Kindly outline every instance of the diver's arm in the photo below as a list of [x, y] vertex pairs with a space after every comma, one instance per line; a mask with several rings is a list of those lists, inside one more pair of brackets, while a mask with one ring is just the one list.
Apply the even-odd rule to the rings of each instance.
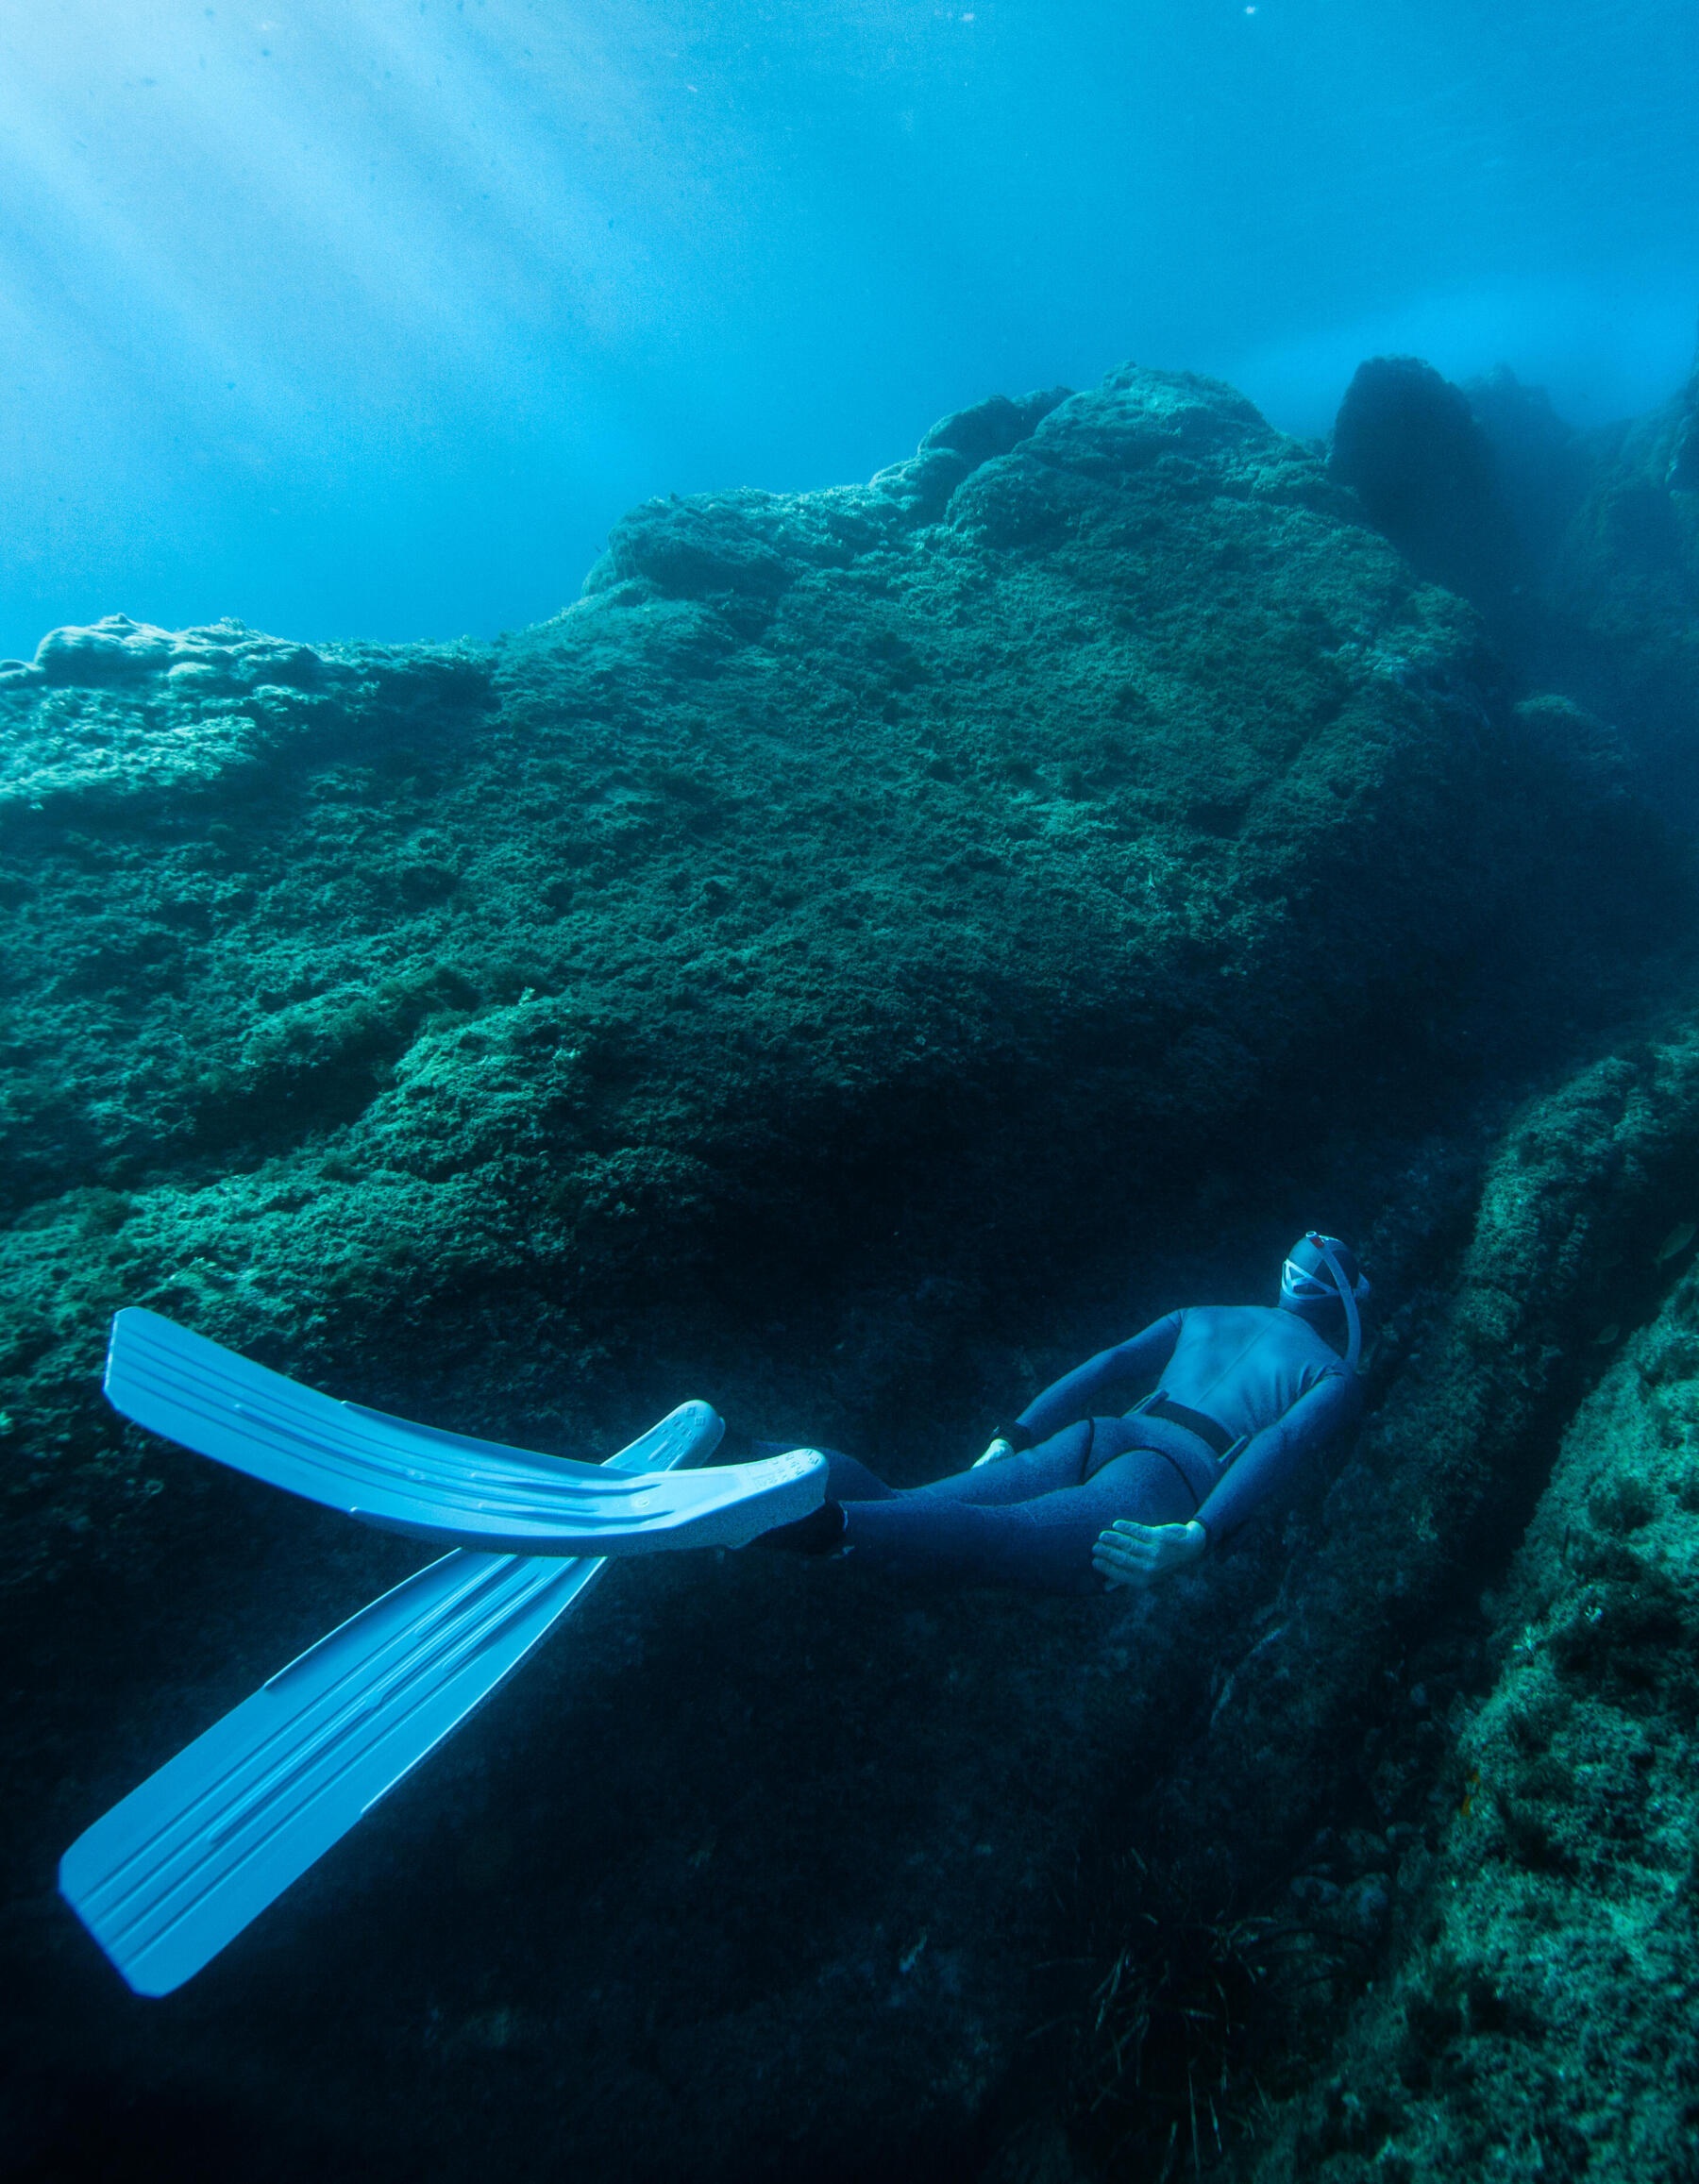
[[1198, 1509], [1195, 1520], [1212, 1544], [1232, 1534], [1287, 1483], [1302, 1459], [1331, 1437], [1355, 1423], [1363, 1404], [1363, 1388], [1354, 1373], [1328, 1372], [1309, 1387], [1283, 1415], [1251, 1439]]
[[1361, 1410], [1362, 1389], [1354, 1375], [1330, 1373], [1312, 1386], [1282, 1417], [1252, 1439], [1189, 1522], [1151, 1527], [1122, 1519], [1100, 1535], [1093, 1551], [1093, 1569], [1110, 1584], [1142, 1588], [1195, 1562], [1208, 1547], [1240, 1526], [1262, 1503], [1286, 1484], [1302, 1457], [1354, 1421]]
[[1110, 1413], [1125, 1405], [1108, 1401], [1108, 1396], [1148, 1391], [1172, 1354], [1180, 1334], [1182, 1314], [1177, 1311], [1155, 1322], [1123, 1343], [1102, 1352], [1051, 1385], [1020, 1414], [1017, 1423], [1027, 1437], [1024, 1445], [1032, 1446], [1083, 1418]]

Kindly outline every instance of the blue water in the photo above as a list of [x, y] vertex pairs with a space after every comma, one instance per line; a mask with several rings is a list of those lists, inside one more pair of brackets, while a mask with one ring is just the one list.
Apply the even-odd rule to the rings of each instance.
[[1291, 430], [1323, 432], [1354, 362], [1377, 349], [1415, 350], [1459, 378], [1505, 360], [1584, 425], [1641, 409], [1671, 393], [1691, 361], [1699, 288], [1699, 10], [1666, 0], [277, 0], [274, 8], [144, 0], [31, 0], [0, 20], [0, 375], [8, 419], [0, 487], [0, 653], [29, 653], [46, 628], [115, 611], [175, 626], [226, 613], [300, 637], [484, 635], [548, 613], [573, 596], [613, 518], [647, 495], [749, 483], [789, 489], [859, 478], [908, 450], [935, 416], [994, 391], [1091, 381], [1124, 358], [1228, 376]]

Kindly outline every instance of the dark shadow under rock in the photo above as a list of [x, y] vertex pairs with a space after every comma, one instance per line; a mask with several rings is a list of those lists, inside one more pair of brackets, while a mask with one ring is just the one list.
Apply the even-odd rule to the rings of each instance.
[[1464, 383], [1461, 391], [1491, 453], [1493, 491], [1511, 520], [1532, 582], [1544, 580], [1559, 554], [1567, 529], [1582, 503], [1591, 480], [1591, 462], [1586, 437], [1559, 417], [1544, 389], [1524, 385], [1504, 366]]

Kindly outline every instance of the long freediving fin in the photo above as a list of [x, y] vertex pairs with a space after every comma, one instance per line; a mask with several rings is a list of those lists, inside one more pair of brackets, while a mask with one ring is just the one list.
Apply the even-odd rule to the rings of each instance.
[[739, 1546], [771, 1528], [806, 1516], [825, 1499], [826, 1459], [809, 1450], [668, 1479], [654, 1471], [610, 1478], [608, 1469], [443, 1432], [326, 1396], [142, 1308], [126, 1308], [113, 1319], [104, 1384], [109, 1402], [131, 1420], [201, 1454], [378, 1527], [442, 1544], [539, 1555], [627, 1554], [684, 1546]]
[[[533, 1557], [459, 1551], [442, 1558], [373, 1603], [301, 1655], [148, 1778], [76, 1839], [60, 1862], [59, 1888], [132, 1990], [155, 1997], [172, 1991], [206, 1964], [346, 1832], [508, 1677], [606, 1566], [602, 1559]], [[655, 1474], [713, 1453], [724, 1427], [706, 1403], [686, 1403], [610, 1461], [609, 1469]]]

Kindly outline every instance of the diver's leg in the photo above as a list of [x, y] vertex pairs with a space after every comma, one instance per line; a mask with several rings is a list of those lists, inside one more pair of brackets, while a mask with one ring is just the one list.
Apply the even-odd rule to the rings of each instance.
[[[1020, 1455], [949, 1476], [917, 1488], [900, 1491], [888, 1487], [856, 1459], [830, 1450], [821, 1452], [828, 1457], [827, 1497], [822, 1506], [804, 1518], [762, 1534], [752, 1544], [780, 1551], [817, 1556], [834, 1552], [843, 1542], [846, 1526], [845, 1504], [918, 1500], [993, 1505], [1026, 1503], [1064, 1487], [1079, 1487], [1093, 1446], [1095, 1425], [1119, 1429], [1122, 1420], [1082, 1421]], [[765, 1444], [757, 1444], [757, 1453], [765, 1453]]]
[[1087, 1463], [1104, 1430], [1122, 1427], [1121, 1420], [1083, 1420], [1025, 1452], [946, 1476], [911, 1490], [910, 1498], [999, 1506], [1028, 1502], [1054, 1491], [1082, 1485]]
[[826, 1496], [840, 1503], [878, 1501], [900, 1498], [898, 1490], [881, 1479], [866, 1466], [852, 1456], [828, 1450], [822, 1452], [828, 1458]]
[[800, 1520], [772, 1528], [749, 1542], [753, 1547], [814, 1556], [833, 1553], [842, 1541], [845, 1525], [845, 1505], [902, 1500], [900, 1491], [888, 1486], [860, 1461], [838, 1451], [822, 1450], [827, 1459], [826, 1497], [821, 1505]]
[[1156, 1524], [1185, 1522], [1197, 1507], [1191, 1491], [1172, 1463], [1153, 1451], [1134, 1449], [1105, 1464], [1086, 1485], [1064, 1488], [1018, 1504], [991, 1505], [915, 1493], [885, 1501], [850, 1504], [844, 1510], [843, 1545], [854, 1549], [862, 1566], [933, 1584], [998, 1587], [1053, 1593], [1101, 1596], [1106, 1586], [1091, 1570], [1091, 1552], [1099, 1535], [1119, 1518]]
[[[1026, 1452], [988, 1465], [976, 1466], [911, 1489], [894, 1489], [856, 1458], [828, 1448], [819, 1449], [828, 1460], [827, 1499], [841, 1503], [921, 1497], [992, 1504], [1024, 1502], [1084, 1481], [1088, 1462], [1102, 1463], [1123, 1449], [1131, 1436], [1126, 1421], [1117, 1419], [1082, 1420]], [[796, 1443], [758, 1441], [751, 1445], [755, 1457], [782, 1453]]]
[[[827, 1449], [828, 1471], [825, 1504], [807, 1517], [765, 1533], [753, 1544], [782, 1551], [816, 1555], [835, 1551], [845, 1537], [845, 1504], [920, 1502], [994, 1506], [1029, 1504], [1066, 1489], [1081, 1487], [1089, 1464], [1100, 1467], [1126, 1447], [1134, 1432], [1125, 1420], [1110, 1418], [1082, 1420], [1022, 1453], [952, 1474], [910, 1490], [893, 1489], [855, 1458]], [[778, 1453], [782, 1444], [756, 1443], [755, 1453]]]

